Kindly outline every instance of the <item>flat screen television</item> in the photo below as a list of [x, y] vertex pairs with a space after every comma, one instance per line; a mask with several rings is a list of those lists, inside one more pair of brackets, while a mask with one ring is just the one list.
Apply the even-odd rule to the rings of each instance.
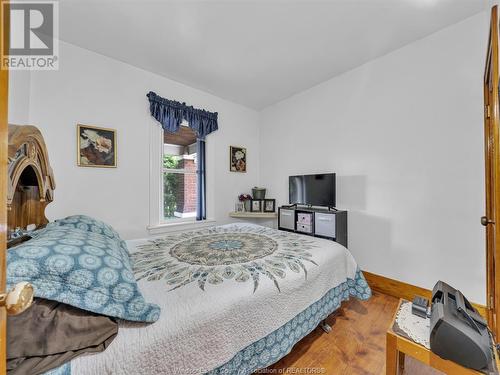
[[335, 173], [330, 173], [326, 174], [317, 174], [309, 175], [289, 176], [289, 204], [295, 204], [310, 205], [314, 206], [335, 207], [336, 205], [336, 180]]

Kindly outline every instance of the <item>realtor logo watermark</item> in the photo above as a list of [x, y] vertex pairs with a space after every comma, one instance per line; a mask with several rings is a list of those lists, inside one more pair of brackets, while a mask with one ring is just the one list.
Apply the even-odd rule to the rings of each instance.
[[[1, 53], [0, 68], [14, 70], [57, 70], [59, 57], [58, 24], [58, 1], [1, 1], [2, 10]], [[10, 22], [10, 38], [7, 31]]]

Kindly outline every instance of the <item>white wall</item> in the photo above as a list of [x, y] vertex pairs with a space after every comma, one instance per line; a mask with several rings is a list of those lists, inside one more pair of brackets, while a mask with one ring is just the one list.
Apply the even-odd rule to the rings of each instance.
[[482, 76], [487, 36], [488, 17], [484, 13], [475, 16], [346, 73], [264, 110], [261, 115], [261, 184], [269, 189], [269, 194], [278, 198], [280, 204], [287, 203], [287, 176], [296, 174], [332, 171], [337, 173], [338, 206], [349, 210], [349, 247], [362, 269], [428, 288], [441, 279], [459, 288], [475, 302], [485, 303], [485, 253], [484, 230], [478, 222], [484, 211], [484, 193]]
[[[258, 113], [254, 111], [129, 65], [69, 44], [60, 42], [60, 71], [35, 71], [31, 73], [29, 105], [29, 122], [39, 127], [45, 138], [56, 180], [55, 201], [48, 206], [46, 213], [50, 220], [77, 213], [88, 214], [110, 223], [126, 238], [142, 237], [147, 235], [146, 228], [149, 222], [150, 132], [160, 125], [149, 115], [149, 104], [145, 94], [151, 90], [165, 97], [185, 102], [196, 107], [219, 112], [219, 131], [207, 137], [207, 169], [214, 172], [207, 176], [208, 195], [214, 197], [208, 206], [208, 216], [220, 223], [229, 222], [228, 212], [234, 209], [237, 194], [249, 191], [252, 186], [258, 184], [259, 172], [259, 136]], [[76, 166], [76, 123], [107, 127], [117, 129], [118, 169], [93, 168], [84, 168]], [[229, 173], [229, 148], [232, 144], [248, 147], [248, 173]], [[12, 122], [28, 122], [19, 118], [27, 103], [19, 100], [17, 95], [12, 95], [10, 109]], [[26, 81], [14, 75], [11, 81], [12, 93], [23, 91]]]
[[30, 71], [10, 71], [9, 73], [9, 111], [8, 115], [10, 124], [24, 125], [29, 123], [29, 109], [30, 105], [29, 101], [30, 97]]

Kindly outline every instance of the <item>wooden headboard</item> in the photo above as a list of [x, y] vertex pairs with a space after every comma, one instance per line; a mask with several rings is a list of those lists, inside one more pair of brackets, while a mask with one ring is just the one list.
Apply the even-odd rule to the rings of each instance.
[[52, 169], [49, 163], [48, 152], [42, 134], [35, 126], [25, 125], [9, 125], [8, 148], [8, 189], [7, 193], [8, 225], [8, 233], [18, 227], [25, 229], [27, 225], [34, 224], [38, 227], [48, 223], [45, 213], [45, 208], [53, 199], [53, 194], [55, 187], [55, 183]]

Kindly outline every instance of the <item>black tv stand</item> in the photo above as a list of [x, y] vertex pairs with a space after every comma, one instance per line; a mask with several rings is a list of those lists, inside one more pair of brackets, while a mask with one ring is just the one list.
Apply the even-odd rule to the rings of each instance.
[[303, 234], [329, 239], [337, 242], [347, 247], [348, 243], [347, 226], [347, 211], [338, 209], [335, 207], [313, 207], [309, 205], [305, 206], [300, 206], [296, 204], [286, 206], [282, 206], [278, 208], [278, 229]]

